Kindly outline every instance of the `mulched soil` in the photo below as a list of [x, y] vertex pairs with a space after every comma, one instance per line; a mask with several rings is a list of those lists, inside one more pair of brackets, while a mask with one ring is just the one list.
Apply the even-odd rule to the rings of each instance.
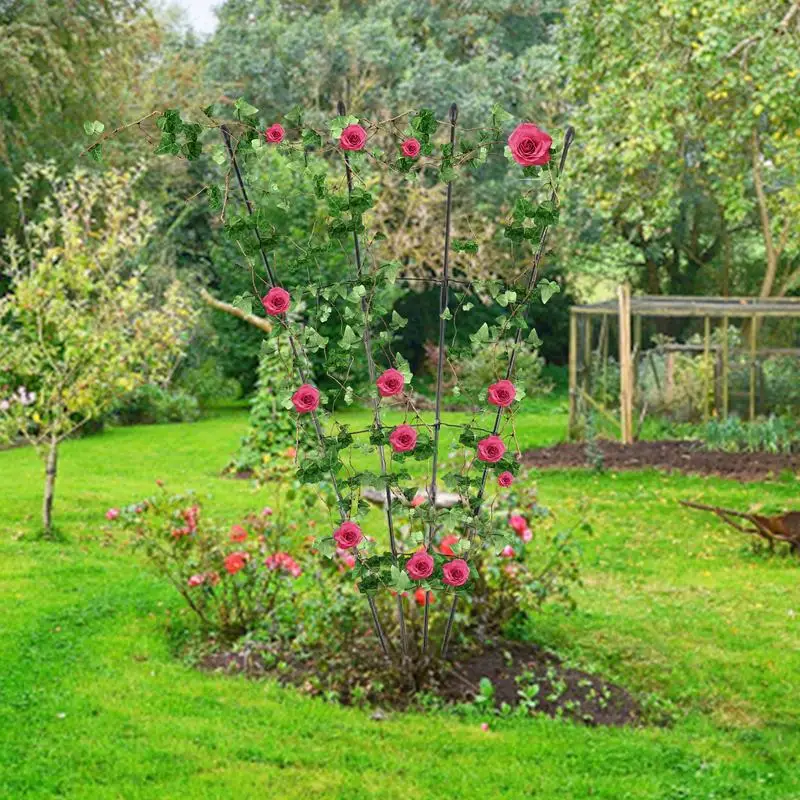
[[273, 666], [277, 660], [265, 650], [225, 651], [207, 654], [199, 663], [201, 669], [228, 674], [243, 674], [252, 678], [273, 677], [283, 685], [293, 685], [308, 694], [329, 697], [332, 691], [343, 705], [366, 704], [377, 709], [373, 718], [382, 719], [386, 711], [423, 710], [419, 694], [437, 697], [439, 705], [470, 704], [481, 694], [480, 680], [487, 677], [493, 684], [495, 707], [507, 704], [514, 708], [520, 703], [520, 689], [537, 686], [531, 693], [537, 704], [529, 711], [593, 726], [620, 726], [642, 724], [646, 721], [641, 705], [624, 688], [591, 674], [568, 666], [556, 655], [533, 644], [495, 640], [447, 662], [433, 661], [416, 670], [411, 680], [383, 659], [371, 635], [357, 642], [349, 652], [304, 659], [285, 660], [280, 667]]
[[[690, 474], [715, 475], [744, 482], [759, 481], [787, 473], [800, 474], [800, 453], [785, 454], [755, 453], [733, 453], [705, 450], [700, 442], [683, 440], [641, 441], [628, 445], [606, 440], [596, 440], [597, 447], [602, 454], [604, 468], [610, 470], [638, 470], [646, 468], [654, 468]], [[524, 464], [529, 467], [548, 468], [589, 467], [586, 443], [562, 443], [551, 447], [526, 451], [522, 457]]]

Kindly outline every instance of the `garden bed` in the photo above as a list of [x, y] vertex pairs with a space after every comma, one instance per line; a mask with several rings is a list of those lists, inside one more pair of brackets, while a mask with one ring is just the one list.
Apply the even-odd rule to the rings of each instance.
[[[602, 455], [603, 468], [614, 470], [639, 470], [647, 468], [655, 468], [687, 474], [714, 475], [741, 481], [757, 481], [779, 476], [783, 473], [800, 473], [800, 453], [780, 454], [757, 452], [733, 452], [713, 451], [705, 449], [700, 442], [687, 440], [639, 441], [629, 445], [607, 440], [596, 440], [596, 447]], [[545, 468], [589, 467], [586, 443], [563, 443], [553, 446], [523, 452], [523, 462], [527, 467]]]
[[367, 704], [386, 710], [419, 710], [463, 704], [473, 705], [478, 710], [501, 709], [506, 704], [511, 710], [525, 704], [529, 712], [565, 719], [588, 725], [620, 726], [641, 724], [646, 720], [643, 709], [630, 693], [623, 688], [594, 675], [568, 666], [556, 655], [535, 645], [520, 642], [498, 641], [458, 657], [452, 662], [433, 661], [411, 679], [386, 664], [372, 637], [365, 637], [348, 652], [317, 658], [280, 659], [266, 649], [215, 652], [204, 656], [199, 663], [201, 669], [229, 674], [244, 674], [251, 678], [274, 677], [284, 686], [292, 685], [309, 694], [337, 700], [345, 705]]

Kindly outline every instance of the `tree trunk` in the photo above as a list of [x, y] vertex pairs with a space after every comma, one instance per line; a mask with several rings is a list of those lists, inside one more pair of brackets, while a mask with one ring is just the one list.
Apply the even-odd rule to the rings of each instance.
[[46, 461], [45, 484], [43, 503], [42, 518], [45, 535], [49, 537], [52, 533], [52, 510], [57, 469], [58, 439], [53, 436], [50, 441], [50, 445]]

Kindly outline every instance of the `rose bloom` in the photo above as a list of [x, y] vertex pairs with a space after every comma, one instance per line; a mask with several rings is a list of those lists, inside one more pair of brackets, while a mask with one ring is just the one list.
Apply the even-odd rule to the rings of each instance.
[[244, 567], [249, 556], [246, 552], [237, 551], [228, 555], [224, 560], [224, 567], [229, 574], [234, 575]]
[[394, 452], [399, 453], [409, 452], [415, 448], [417, 441], [417, 431], [411, 426], [403, 424], [396, 427], [389, 436], [389, 442]]
[[503, 471], [498, 477], [498, 485], [505, 488], [510, 486], [514, 483], [514, 478], [512, 473], [508, 471]]
[[446, 563], [443, 567], [443, 580], [445, 584], [456, 587], [464, 585], [468, 580], [470, 573], [470, 569], [467, 563], [462, 559], [456, 559]]
[[286, 453], [287, 457], [293, 459], [297, 456], [297, 451], [295, 447], [291, 446], [287, 448]]
[[230, 537], [230, 541], [238, 543], [246, 541], [248, 535], [246, 529], [240, 525], [233, 525], [231, 529]]
[[[425, 606], [425, 597], [426, 593], [424, 589], [418, 588], [414, 593], [414, 598], [418, 606]], [[427, 592], [428, 597], [429, 605], [435, 604], [435, 596], [431, 591]]]
[[106, 513], [105, 516], [107, 520], [112, 521], [116, 519], [120, 516], [120, 510], [117, 508], [109, 508]]
[[272, 508], [268, 506], [265, 506], [262, 510], [261, 512], [262, 516], [266, 516], [267, 517], [272, 516], [273, 512]]
[[509, 518], [509, 523], [513, 530], [519, 535], [527, 528], [527, 522], [523, 516], [517, 515], [511, 515]]
[[394, 396], [401, 393], [405, 383], [403, 375], [395, 369], [391, 368], [385, 371], [375, 382], [381, 397], [385, 397]]
[[353, 124], [344, 128], [340, 137], [340, 145], [344, 150], [357, 151], [362, 150], [366, 142], [367, 134], [363, 127], [357, 124]]
[[200, 511], [199, 506], [195, 505], [182, 511], [181, 514], [188, 528], [189, 532], [193, 532], [196, 530]]
[[500, 461], [506, 451], [506, 447], [500, 437], [495, 435], [484, 438], [478, 442], [477, 451], [478, 459], [483, 462], [494, 463]]
[[319, 407], [320, 393], [313, 385], [305, 384], [293, 393], [291, 400], [296, 411], [301, 414], [308, 413], [315, 411]]
[[421, 505], [426, 502], [427, 496], [423, 494], [417, 494], [411, 501], [410, 505], [415, 508]]
[[363, 534], [358, 524], [351, 521], [344, 521], [334, 532], [333, 537], [339, 548], [345, 550], [356, 546], [364, 539]]
[[505, 558], [513, 558], [516, 554], [513, 548], [509, 545], [505, 546], [500, 555]]
[[348, 551], [337, 547], [336, 553], [339, 558], [348, 568], [352, 569], [356, 564], [356, 559], [354, 555]]
[[205, 573], [205, 579], [211, 586], [215, 586], [219, 583], [220, 579], [219, 573], [215, 571]]
[[518, 534], [520, 539], [525, 543], [527, 543], [531, 541], [533, 537], [533, 533], [530, 528], [526, 527], [522, 532]]
[[439, 545], [438, 552], [444, 555], [450, 556], [454, 556], [455, 554], [452, 549], [452, 545], [459, 541], [459, 537], [452, 535], [445, 536], [441, 541]]
[[265, 132], [266, 140], [272, 143], [280, 143], [284, 138], [285, 132], [283, 127], [278, 123], [273, 123]]
[[180, 528], [176, 528], [171, 531], [171, 535], [176, 539], [184, 536], [188, 536], [193, 532], [187, 527], [182, 527]]
[[269, 291], [262, 299], [262, 304], [267, 314], [274, 316], [280, 315], [285, 313], [289, 310], [291, 301], [289, 293], [284, 289], [280, 287], [272, 287]]
[[501, 380], [489, 386], [487, 394], [488, 403], [500, 407], [509, 407], [515, 398], [515, 388], [512, 382], [508, 380]]
[[511, 134], [508, 141], [509, 148], [515, 161], [523, 166], [545, 165], [550, 161], [550, 149], [552, 145], [552, 138], [532, 123], [521, 123]]
[[422, 580], [431, 576], [434, 569], [434, 559], [424, 550], [420, 550], [413, 555], [406, 564], [406, 571], [411, 578], [415, 580]]
[[419, 155], [420, 149], [420, 142], [415, 138], [410, 138], [403, 141], [401, 148], [404, 156], [408, 158], [415, 158]]
[[191, 576], [188, 580], [188, 586], [192, 588], [196, 587], [203, 584], [205, 580], [205, 576], [200, 574], [196, 574]]

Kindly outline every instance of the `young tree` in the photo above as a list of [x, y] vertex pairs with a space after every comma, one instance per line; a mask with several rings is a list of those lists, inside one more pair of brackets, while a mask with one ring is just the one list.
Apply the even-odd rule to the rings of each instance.
[[[4, 268], [11, 278], [11, 290], [0, 301], [0, 439], [13, 440], [24, 436], [37, 450], [46, 462], [42, 521], [46, 535], [50, 535], [59, 443], [90, 421], [102, 415], [121, 396], [146, 382], [156, 382], [169, 376], [184, 353], [196, 314], [178, 284], [171, 285], [159, 302], [146, 290], [142, 280], [143, 266], [138, 260], [151, 232], [153, 217], [145, 204], [133, 205], [129, 198], [136, 175], [115, 170], [97, 176], [80, 169], [60, 178], [53, 164], [25, 167], [14, 191], [23, 219], [21, 240], [6, 237], [2, 249]], [[44, 184], [46, 197], [33, 209], [27, 208], [35, 186], [38, 197]]]

